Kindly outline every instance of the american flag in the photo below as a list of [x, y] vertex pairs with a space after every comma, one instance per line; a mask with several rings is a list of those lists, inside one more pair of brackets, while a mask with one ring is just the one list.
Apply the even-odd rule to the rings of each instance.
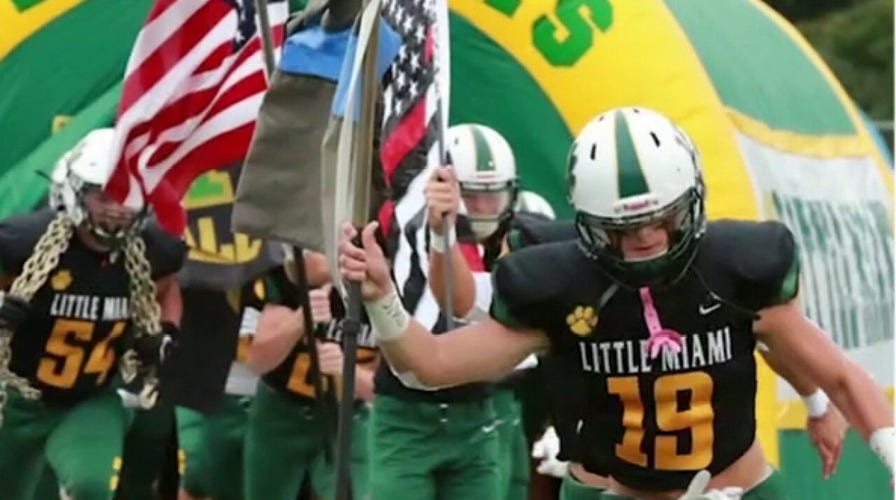
[[[254, 0], [158, 0], [137, 38], [127, 67], [116, 127], [115, 168], [106, 187], [111, 196], [129, 206], [139, 208], [148, 202], [154, 209], [161, 224], [174, 233], [181, 234], [187, 220], [180, 202], [195, 178], [206, 171], [227, 166], [242, 161], [247, 152], [254, 130], [256, 116], [268, 85], [259, 23]], [[285, 0], [267, 0], [275, 48], [282, 45], [289, 6]]]
[[[378, 219], [394, 251], [393, 268], [396, 281], [401, 290], [405, 308], [427, 327], [435, 326], [439, 318], [439, 308], [427, 285], [428, 261], [424, 188], [432, 169], [440, 165], [437, 140], [447, 125], [449, 80], [448, 23], [447, 0], [384, 0], [382, 13], [386, 22], [401, 35], [402, 43], [398, 54], [387, 72], [383, 100], [384, 110], [380, 156], [392, 197], [380, 209]], [[474, 259], [479, 259], [475, 246], [465, 246], [465, 252]], [[438, 109], [440, 103], [442, 112], [440, 123]]]

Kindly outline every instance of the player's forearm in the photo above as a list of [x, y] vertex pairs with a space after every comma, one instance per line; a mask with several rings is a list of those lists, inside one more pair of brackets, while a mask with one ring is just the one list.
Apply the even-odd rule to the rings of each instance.
[[272, 370], [284, 361], [304, 333], [301, 311], [294, 311], [284, 306], [274, 305], [266, 305], [260, 319], [246, 363], [253, 371], [259, 374], [264, 374]]
[[542, 332], [535, 330], [509, 330], [501, 324], [489, 319], [474, 323], [442, 335], [434, 335], [417, 321], [413, 320], [403, 308], [395, 291], [377, 300], [364, 303], [381, 350], [403, 382], [431, 388], [448, 387], [468, 383], [493, 380], [508, 373], [529, 354], [543, 352], [549, 345], [548, 337]]
[[804, 372], [794, 369], [792, 365], [783, 360], [779, 359], [779, 357], [769, 350], [761, 351], [762, 355], [769, 367], [788, 382], [800, 396], [807, 397], [815, 393], [820, 388], [817, 384], [811, 380], [809, 376]]
[[284, 335], [272, 336], [259, 341], [257, 337], [254, 339], [248, 355], [246, 359], [246, 364], [251, 370], [259, 375], [263, 375], [271, 371], [283, 362], [289, 354], [296, 341]]
[[178, 281], [175, 276], [169, 276], [156, 281], [156, 287], [157, 291], [156, 295], [156, 299], [160, 306], [160, 317], [161, 321], [166, 321], [176, 325], [180, 325], [183, 313], [183, 306], [181, 290]]
[[[450, 252], [451, 258], [453, 295], [453, 313], [455, 317], [465, 317], [473, 307], [475, 302], [476, 289], [473, 275], [459, 246], [453, 245]], [[445, 288], [445, 254], [432, 249], [429, 255], [430, 260], [429, 275], [429, 285], [441, 309], [445, 309], [447, 294]]]
[[844, 374], [832, 386], [823, 386], [833, 403], [840, 409], [851, 425], [857, 429], [867, 441], [876, 430], [894, 426], [893, 407], [884, 393], [867, 372], [849, 359], [850, 367], [844, 370]]
[[374, 371], [368, 368], [362, 367], [358, 367], [356, 370], [356, 385], [355, 394], [357, 398], [368, 402], [373, 400], [374, 396]]
[[[411, 320], [401, 337], [393, 339], [387, 339], [378, 338], [378, 345], [382, 354], [393, 369], [400, 373], [413, 372], [417, 378], [428, 380], [438, 368], [433, 369], [429, 368], [437, 363], [438, 358], [436, 340], [434, 335], [415, 320]], [[432, 385], [428, 382], [423, 382], [427, 385]]]

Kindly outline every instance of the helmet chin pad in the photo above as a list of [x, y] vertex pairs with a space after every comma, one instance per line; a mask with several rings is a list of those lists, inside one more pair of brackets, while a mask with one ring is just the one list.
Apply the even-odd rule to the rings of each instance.
[[476, 239], [479, 241], [485, 240], [494, 234], [500, 226], [501, 221], [501, 217], [490, 217], [488, 218], [479, 218], [475, 219], [471, 218], [470, 221], [471, 229]]

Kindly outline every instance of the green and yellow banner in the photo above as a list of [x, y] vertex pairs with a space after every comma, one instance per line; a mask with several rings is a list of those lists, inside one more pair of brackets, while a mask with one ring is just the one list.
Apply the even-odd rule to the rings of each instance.
[[[0, 0], [0, 133], [0, 175], [6, 173], [49, 138], [54, 132], [67, 124], [121, 81], [134, 40], [148, 13], [153, 0]], [[105, 126], [109, 123], [101, 123], [93, 126]]]

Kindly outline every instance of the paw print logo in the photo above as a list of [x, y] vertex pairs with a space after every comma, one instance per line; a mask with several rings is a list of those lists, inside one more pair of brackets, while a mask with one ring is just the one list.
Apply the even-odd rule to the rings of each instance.
[[597, 323], [598, 317], [593, 307], [589, 306], [577, 306], [571, 313], [567, 315], [566, 321], [571, 331], [578, 336], [587, 336], [591, 334]]
[[65, 269], [63, 269], [56, 272], [51, 278], [51, 286], [54, 291], [62, 291], [69, 287], [73, 280], [71, 272]]

